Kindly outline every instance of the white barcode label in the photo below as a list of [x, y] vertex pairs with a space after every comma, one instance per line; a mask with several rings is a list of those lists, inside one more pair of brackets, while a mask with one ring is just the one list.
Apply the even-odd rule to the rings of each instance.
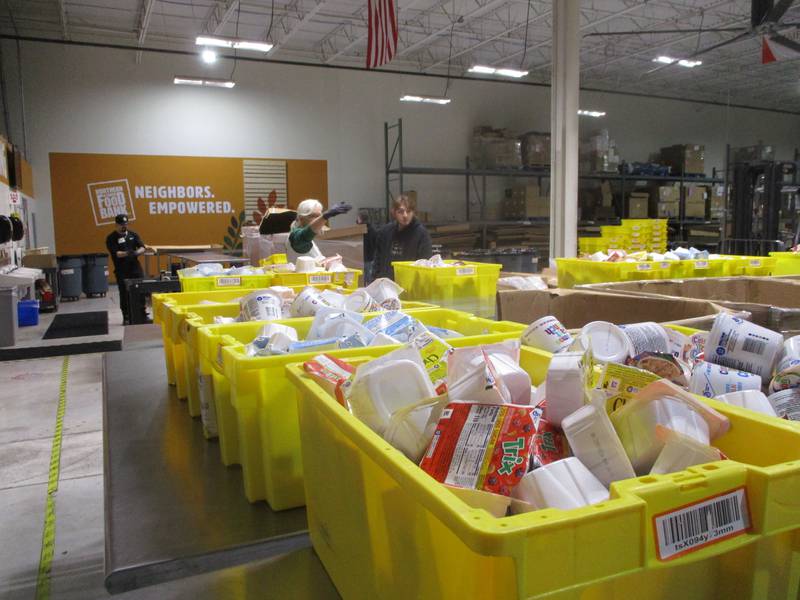
[[671, 267], [670, 262], [661, 262], [660, 264], [660, 268], [663, 269], [667, 269]]
[[751, 262], [749, 263], [751, 267], [761, 267], [762, 265], [762, 263], [760, 259], [754, 259], [749, 261]]
[[61, 273], [65, 275], [71, 275], [75, 273], [74, 269], [61, 269]]
[[663, 561], [668, 560], [745, 532], [750, 528], [750, 522], [746, 491], [743, 487], [702, 501], [674, 511], [655, 516], [654, 521], [658, 558]]
[[766, 341], [750, 338], [746, 338], [743, 342], [742, 347], [743, 351], [759, 355], [763, 355], [767, 345]]
[[652, 265], [648, 263], [641, 263], [637, 264], [637, 270], [640, 271], [647, 271], [652, 269]]
[[469, 266], [467, 267], [458, 267], [456, 270], [456, 274], [457, 276], [461, 276], [474, 275], [475, 273], [475, 267]]
[[709, 264], [708, 261], [704, 260], [697, 260], [699, 261], [695, 261], [695, 268], [699, 269], [703, 269], [708, 268]]
[[241, 277], [218, 277], [216, 280], [217, 287], [226, 287], [241, 286]]
[[318, 274], [316, 275], [310, 275], [307, 281], [311, 284], [321, 284], [330, 283], [332, 280], [332, 276], [329, 274]]

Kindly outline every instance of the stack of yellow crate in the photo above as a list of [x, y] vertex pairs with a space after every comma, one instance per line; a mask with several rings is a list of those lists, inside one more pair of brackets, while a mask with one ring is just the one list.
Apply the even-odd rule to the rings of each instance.
[[585, 237], [579, 238], [579, 252], [591, 254], [598, 251], [606, 251], [610, 249], [621, 249], [628, 252], [647, 251], [663, 253], [667, 251], [667, 219], [622, 219], [620, 226], [601, 226], [601, 237]]

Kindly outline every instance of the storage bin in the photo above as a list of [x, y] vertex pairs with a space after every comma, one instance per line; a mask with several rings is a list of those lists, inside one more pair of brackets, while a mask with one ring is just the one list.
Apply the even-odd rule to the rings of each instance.
[[575, 258], [556, 258], [558, 281], [559, 288], [571, 288], [577, 285], [593, 283], [651, 279], [660, 279], [668, 277], [673, 267], [673, 263], [669, 261], [611, 262], [600, 262]]
[[20, 327], [27, 326], [34, 326], [39, 324], [39, 300], [22, 300], [17, 303], [18, 319], [18, 323]]
[[737, 276], [741, 275], [746, 276], [768, 276], [772, 275], [776, 265], [777, 259], [773, 257], [753, 256], [723, 255], [722, 258], [726, 259], [726, 261], [723, 275]]
[[[266, 498], [274, 511], [304, 505], [302, 467], [293, 388], [285, 376], [284, 367], [291, 362], [301, 362], [319, 355], [320, 351], [280, 356], [252, 357], [245, 355], [245, 344], [253, 339], [263, 323], [232, 324], [199, 328], [201, 363], [199, 374], [222, 373], [228, 381], [222, 384], [219, 393], [217, 374], [212, 375], [214, 397], [220, 434], [220, 447], [228, 446], [230, 436], [238, 436], [238, 462], [242, 465], [246, 496], [251, 502]], [[491, 321], [456, 311], [443, 309], [420, 309], [411, 313], [424, 324], [454, 330], [466, 336], [448, 340], [453, 346], [462, 347], [520, 337], [526, 326], [516, 323]], [[398, 346], [385, 346], [328, 351], [333, 356], [378, 356]], [[294, 319], [277, 322], [292, 325], [303, 338], [314, 319]], [[235, 417], [236, 430], [229, 429], [231, 416]], [[225, 449], [227, 460], [231, 460], [230, 447]], [[222, 394], [229, 387], [231, 394], [227, 398]]]
[[401, 297], [410, 300], [417, 300], [438, 305], [443, 307], [470, 312], [482, 317], [493, 317], [496, 312], [496, 287], [501, 265], [466, 261], [445, 261], [450, 266], [437, 268], [417, 266], [410, 262], [392, 262], [396, 282], [405, 290]]
[[[416, 598], [606, 600], [660, 600], [795, 599], [800, 577], [800, 503], [800, 432], [787, 423], [710, 400], [708, 404], [729, 417], [732, 429], [714, 442], [731, 459], [692, 467], [678, 473], [638, 477], [612, 484], [610, 500], [575, 510], [550, 509], [501, 518], [467, 505], [348, 412], [297, 366], [286, 369], [297, 390], [309, 530], [313, 546], [341, 595], [346, 598], [393, 599]], [[705, 500], [723, 502], [739, 492], [746, 498], [750, 528], [740, 535], [721, 535], [715, 543], [660, 559], [658, 540], [669, 534], [655, 526], [656, 519]], [[541, 383], [549, 359], [523, 348], [521, 362], [536, 384]]]
[[188, 273], [194, 271], [194, 267], [189, 269], [182, 269], [178, 271], [178, 275], [181, 285], [181, 291], [186, 292], [207, 291], [236, 288], [244, 288], [248, 289], [269, 287], [272, 283], [273, 277], [272, 273], [268, 273], [256, 275], [222, 275], [191, 277]]
[[299, 286], [316, 285], [329, 285], [340, 286], [347, 289], [356, 289], [359, 285], [359, 280], [362, 272], [354, 269], [350, 269], [346, 271], [334, 271], [330, 272], [324, 271], [307, 273], [287, 272], [282, 272], [278, 271], [274, 272], [273, 285]]
[[697, 259], [674, 261], [670, 263], [671, 267], [669, 277], [663, 278], [695, 278], [720, 277], [724, 275], [727, 267], [728, 262], [726, 259], [718, 258], [716, 259]]
[[770, 252], [769, 256], [776, 259], [776, 263], [772, 274], [776, 276], [785, 275], [800, 275], [800, 253], [794, 252]]
[[82, 271], [84, 262], [82, 256], [74, 256], [67, 255], [58, 257], [59, 272], [58, 273], [59, 289], [62, 298], [76, 299], [80, 298], [82, 290]]
[[96, 296], [105, 296], [108, 291], [109, 259], [109, 254], [83, 254], [83, 261], [82, 284], [83, 292], [87, 297]]

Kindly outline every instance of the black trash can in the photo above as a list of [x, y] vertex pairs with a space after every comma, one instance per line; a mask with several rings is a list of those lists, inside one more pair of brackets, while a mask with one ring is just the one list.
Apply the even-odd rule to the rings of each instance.
[[59, 272], [58, 276], [61, 298], [67, 300], [76, 300], [80, 298], [82, 290], [83, 257], [79, 255], [66, 255], [58, 257]]
[[536, 250], [532, 248], [520, 247], [515, 248], [506, 248], [487, 250], [480, 249], [457, 252], [453, 254], [453, 258], [457, 260], [501, 264], [503, 271], [521, 273], [535, 273], [539, 271], [538, 266], [538, 258]]
[[100, 296], [105, 296], [108, 291], [109, 255], [102, 253], [95, 253], [83, 255], [83, 271], [82, 276], [83, 288], [83, 292], [87, 297]]

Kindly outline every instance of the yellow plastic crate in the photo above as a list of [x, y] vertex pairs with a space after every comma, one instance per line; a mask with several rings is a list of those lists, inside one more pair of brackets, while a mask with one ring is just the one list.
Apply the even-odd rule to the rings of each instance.
[[769, 252], [770, 257], [776, 258], [776, 263], [772, 274], [776, 276], [785, 275], [800, 275], [800, 253], [790, 252]]
[[284, 253], [275, 253], [266, 258], [260, 259], [259, 265], [263, 267], [268, 266], [279, 264], [287, 264], [287, 255]]
[[[784, 422], [763, 419], [745, 410], [708, 400], [708, 404], [729, 417], [732, 429], [714, 442], [731, 459], [694, 467], [673, 474], [644, 476], [612, 484], [610, 500], [575, 510], [548, 509], [498, 519], [466, 504], [344, 409], [295, 364], [286, 369], [297, 390], [309, 529], [313, 546], [341, 595], [346, 598], [404, 599], [409, 598], [606, 600], [659, 600], [796, 599], [800, 574], [800, 510], [800, 432]], [[745, 532], [662, 562], [658, 557], [654, 524], [656, 516], [739, 488], [746, 492], [752, 526]], [[538, 385], [544, 377], [549, 358], [523, 348], [521, 363]]]
[[575, 258], [557, 258], [558, 285], [562, 288], [571, 288], [577, 285], [595, 283], [668, 278], [671, 271], [671, 263], [667, 261], [615, 262], [600, 262]]
[[273, 273], [268, 273], [256, 275], [223, 275], [192, 277], [188, 277], [183, 273], [189, 269], [178, 270], [178, 274], [181, 285], [181, 290], [185, 292], [208, 291], [236, 288], [265, 288], [272, 285], [273, 277]]
[[340, 272], [316, 272], [310, 273], [282, 272], [276, 271], [273, 275], [273, 285], [297, 286], [314, 285], [322, 285], [326, 284], [339, 286], [349, 289], [356, 289], [359, 285], [359, 281], [362, 271], [354, 269]]
[[482, 317], [493, 317], [496, 313], [496, 295], [497, 281], [502, 265], [476, 262], [460, 262], [457, 266], [454, 261], [444, 261], [452, 266], [437, 268], [416, 266], [411, 262], [392, 262], [396, 282], [406, 291], [401, 295], [404, 299], [421, 301], [449, 308], [471, 312]]
[[724, 255], [727, 260], [725, 264], [725, 275], [737, 276], [741, 275], [746, 276], [767, 276], [772, 275], [778, 258], [759, 256], [750, 256]]
[[[208, 369], [213, 370], [213, 392], [216, 405], [221, 449], [236, 439], [226, 451], [225, 460], [239, 462], [242, 466], [246, 497], [252, 502], [265, 499], [275, 511], [304, 505], [302, 466], [295, 403], [292, 399], [292, 386], [285, 377], [284, 368], [288, 363], [305, 361], [317, 355], [319, 351], [281, 356], [250, 357], [245, 354], [245, 344], [255, 338], [259, 325], [235, 324], [226, 326], [211, 326], [200, 328], [201, 374], [208, 375]], [[457, 311], [442, 309], [421, 309], [409, 312], [424, 324], [454, 330], [466, 336], [448, 340], [451, 345], [460, 347], [518, 338], [526, 327], [522, 324], [483, 319]], [[398, 346], [378, 347], [328, 351], [331, 355], [343, 357], [380, 355]], [[292, 325], [303, 338], [313, 319], [296, 319], [291, 321], [279, 321]], [[218, 374], [228, 380], [217, 390]], [[234, 460], [229, 450], [238, 445], [238, 456]], [[235, 428], [231, 428], [230, 415], [235, 417]], [[230, 396], [223, 397], [227, 387]]]
[[[196, 342], [196, 329], [214, 324], [214, 318], [218, 316], [225, 317], [238, 317], [240, 310], [238, 302], [214, 305], [191, 305], [172, 310], [173, 314], [171, 322], [171, 341], [174, 352], [183, 352], [181, 366], [175, 369], [176, 387], [176, 393], [179, 399], [187, 401], [187, 407], [191, 416], [195, 417], [200, 415], [200, 395], [198, 375], [199, 355], [199, 349]], [[421, 309], [430, 309], [439, 308], [434, 305], [419, 302], [405, 301], [403, 305], [403, 311], [412, 312]]]
[[697, 259], [674, 261], [670, 263], [671, 267], [670, 276], [673, 278], [695, 278], [718, 277], [724, 277], [728, 262], [726, 259], [717, 258], [719, 259]]

